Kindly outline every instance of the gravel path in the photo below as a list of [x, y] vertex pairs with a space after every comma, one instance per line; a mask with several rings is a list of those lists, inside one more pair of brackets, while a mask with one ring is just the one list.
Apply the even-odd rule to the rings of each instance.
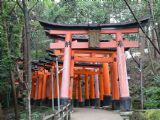
[[116, 112], [109, 111], [100, 109], [84, 108], [74, 108], [74, 111], [71, 116], [72, 119], [70, 120], [123, 120], [121, 116]]

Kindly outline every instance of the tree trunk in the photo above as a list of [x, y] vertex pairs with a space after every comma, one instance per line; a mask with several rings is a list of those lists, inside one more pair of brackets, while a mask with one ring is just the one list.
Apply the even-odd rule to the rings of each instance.
[[11, 77], [12, 87], [13, 93], [14, 103], [15, 115], [15, 119], [18, 120], [19, 118], [18, 111], [17, 98], [15, 85], [15, 81], [14, 72], [12, 70], [10, 74], [11, 74]]
[[31, 81], [32, 83], [31, 78], [31, 59], [30, 44], [30, 35], [29, 20], [29, 16], [28, 9], [26, 3], [26, 1], [24, 0], [22, 0], [23, 7], [24, 19], [25, 26], [24, 27], [25, 34], [24, 45], [24, 74], [25, 78], [24, 76], [25, 79], [24, 79], [26, 83], [27, 91], [27, 95], [26, 106], [27, 104], [26, 109], [27, 107], [28, 120], [31, 120], [31, 108], [30, 101], [31, 85]]
[[1, 102], [0, 105], [0, 120], [4, 120], [5, 119], [4, 114], [3, 112]]
[[[155, 73], [155, 71], [153, 63], [152, 54], [150, 47], [151, 49], [150, 44], [150, 43], [151, 42], [147, 41], [148, 52], [149, 60], [150, 58], [151, 68], [154, 75]], [[149, 35], [150, 31], [146, 31], [148, 32], [148, 36], [150, 36], [150, 33]]]
[[[149, 10], [151, 18], [150, 22], [151, 34], [152, 39], [154, 44], [155, 44], [158, 49], [159, 49], [158, 41], [158, 37], [156, 33], [155, 24], [155, 22], [153, 10], [154, 9], [153, 4], [154, 6], [153, 0], [149, 0], [148, 4], [149, 8]], [[159, 56], [159, 55], [155, 49], [153, 50], [154, 54], [154, 58], [158, 58]]]

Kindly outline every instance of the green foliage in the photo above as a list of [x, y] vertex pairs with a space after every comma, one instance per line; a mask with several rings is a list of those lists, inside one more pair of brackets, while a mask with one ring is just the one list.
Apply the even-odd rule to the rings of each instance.
[[130, 116], [130, 120], [160, 120], [160, 110], [148, 110], [144, 111], [138, 111], [132, 112], [134, 113]]
[[149, 110], [145, 112], [144, 115], [146, 119], [147, 120], [160, 120], [160, 111], [158, 110]]
[[18, 12], [20, 7], [16, 6], [16, 2], [12, 1], [13, 2], [3, 1], [2, 4], [2, 9], [0, 17], [0, 72], [0, 95], [1, 97], [0, 102], [4, 103], [5, 106], [5, 102], [9, 102], [6, 100], [10, 90], [11, 84], [10, 86], [11, 80], [10, 71], [11, 71], [13, 64], [14, 66], [13, 61], [11, 58], [20, 56], [21, 35], [22, 20], [21, 19], [21, 13]]
[[146, 120], [143, 113], [139, 112], [132, 112], [134, 113], [130, 116], [130, 120]]
[[[41, 120], [43, 116], [48, 115], [52, 113], [52, 108], [50, 107], [41, 106], [39, 107], [34, 107], [32, 110], [32, 120]], [[25, 115], [27, 115], [25, 111], [22, 111], [20, 114], [20, 120], [27, 120], [27, 116]]]
[[160, 76], [159, 75], [155, 75], [155, 77], [154, 75], [152, 80], [151, 78], [150, 84], [152, 84], [152, 86], [148, 88], [145, 89], [145, 98], [146, 96], [145, 107], [148, 108], [159, 108], [160, 106], [160, 101], [159, 103], [160, 99], [160, 89], [159, 85], [160, 87], [159, 81], [160, 83]]
[[[42, 113], [36, 112], [32, 112], [32, 119], [35, 120], [40, 120], [42, 115]], [[24, 111], [24, 113], [21, 113], [20, 118], [20, 120], [27, 120], [27, 115]]]

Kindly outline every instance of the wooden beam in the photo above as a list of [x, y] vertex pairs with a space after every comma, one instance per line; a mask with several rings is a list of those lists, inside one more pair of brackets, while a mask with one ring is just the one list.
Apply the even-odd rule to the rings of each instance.
[[[87, 42], [81, 42], [73, 41], [71, 45], [71, 48], [74, 49], [84, 49], [89, 48], [89, 43]], [[112, 48], [117, 48], [117, 47], [119, 43], [113, 40], [112, 41], [106, 42], [100, 42], [100, 48], [105, 48], [103, 49]], [[125, 48], [134, 48], [139, 47], [138, 41], [133, 41], [125, 40], [120, 43], [123, 44]], [[58, 41], [55, 43], [50, 43], [50, 49], [64, 49], [65, 47], [65, 42], [58, 40], [60, 41]]]
[[98, 71], [94, 72], [96, 71], [86, 70], [82, 70], [84, 69], [80, 70], [75, 70], [74, 73], [76, 74], [80, 74], [87, 75], [85, 74], [90, 75], [100, 74], [100, 72]]
[[96, 62], [109, 63], [114, 61], [114, 58], [108, 57], [110, 58], [102, 58], [92, 57], [86, 58], [88, 57], [84, 58], [86, 57], [76, 57], [74, 58], [75, 62]]
[[[100, 34], [109, 34], [124, 33], [128, 34], [131, 33], [138, 33], [139, 31], [139, 29], [137, 28], [129, 28], [125, 29], [104, 29], [100, 30]], [[72, 34], [88, 34], [89, 32], [89, 30], [49, 30], [47, 31], [49, 34], [56, 35], [64, 35], [69, 33]]]

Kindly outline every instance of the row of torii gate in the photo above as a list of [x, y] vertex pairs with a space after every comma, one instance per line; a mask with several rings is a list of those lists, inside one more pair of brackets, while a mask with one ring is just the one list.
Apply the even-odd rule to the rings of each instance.
[[[119, 109], [123, 111], [127, 111], [131, 109], [131, 98], [130, 98], [126, 64], [125, 54], [125, 50], [138, 47], [139, 45], [137, 41], [131, 41], [123, 37], [124, 33], [125, 34], [139, 33], [139, 27], [137, 22], [129, 23], [113, 24], [85, 25], [67, 25], [51, 23], [40, 21], [40, 23], [44, 28], [45, 31], [48, 36], [55, 39], [54, 43], [50, 43], [50, 55], [52, 59], [47, 59], [40, 62], [44, 65], [40, 65], [38, 70], [34, 69], [32, 73], [32, 88], [31, 99], [37, 101], [42, 102], [47, 99], [51, 102], [54, 98], [54, 105], [60, 104], [61, 101], [61, 105], [65, 105], [69, 102], [73, 102], [74, 107], [85, 106], [96, 106], [99, 100], [100, 102], [100, 106], [112, 106], [113, 109]], [[115, 39], [111, 40], [100, 40], [100, 34], [111, 34], [115, 36]], [[148, 19], [145, 19], [140, 22], [143, 27], [147, 23]], [[85, 38], [77, 37], [78, 35], [83, 36], [88, 34], [89, 38]], [[50, 66], [50, 69], [47, 69], [47, 66]], [[57, 100], [60, 96], [60, 101]], [[57, 74], [53, 74], [57, 71]]]

